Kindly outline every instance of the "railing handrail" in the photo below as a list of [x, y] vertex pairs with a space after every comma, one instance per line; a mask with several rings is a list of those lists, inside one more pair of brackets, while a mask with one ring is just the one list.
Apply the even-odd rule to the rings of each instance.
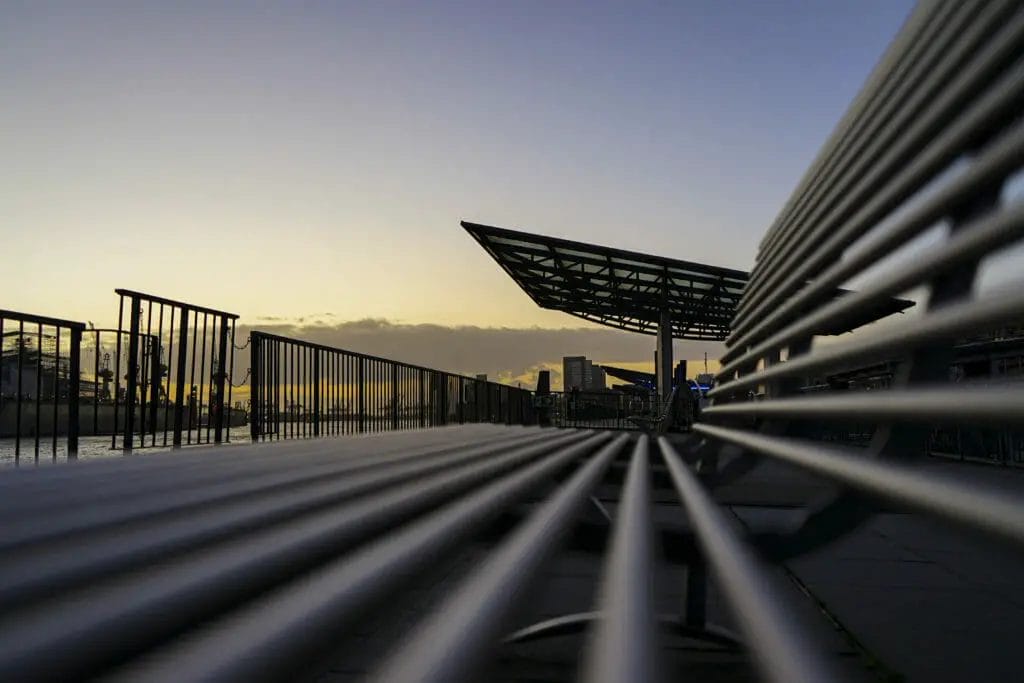
[[449, 371], [431, 368], [389, 358], [376, 356], [352, 350], [322, 344], [262, 331], [250, 330], [250, 334], [262, 338], [287, 343], [298, 344], [309, 348], [348, 354], [354, 357], [395, 364], [410, 369], [428, 372], [445, 374], [449, 377], [484, 383], [516, 390], [530, 392], [531, 390], [491, 380], [480, 380], [476, 378]]
[[119, 295], [143, 299], [155, 303], [178, 307], [192, 311], [228, 318], [232, 320], [237, 320], [240, 316], [236, 314], [166, 298], [150, 294], [122, 288], [116, 288], [115, 293]]
[[86, 325], [80, 322], [50, 317], [18, 312], [6, 309], [0, 309], [0, 318], [22, 322], [81, 330], [85, 329]]

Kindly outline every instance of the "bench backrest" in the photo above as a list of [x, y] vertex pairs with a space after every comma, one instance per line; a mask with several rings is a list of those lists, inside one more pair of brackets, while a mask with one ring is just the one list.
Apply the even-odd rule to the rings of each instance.
[[[941, 486], [931, 486], [928, 477], [904, 480], [897, 464], [938, 448], [935, 439], [983, 428], [1000, 431], [1004, 458], [1024, 458], [1020, 428], [1024, 423], [1024, 385], [999, 374], [999, 353], [1024, 356], [1024, 279], [1009, 287], [990, 287], [981, 275], [987, 263], [1004, 257], [1003, 272], [1021, 278], [1024, 253], [1012, 251], [1024, 236], [1024, 205], [1012, 199], [1012, 179], [1024, 163], [1024, 7], [1018, 2], [949, 2], [920, 2], [762, 240], [751, 277], [738, 306], [711, 406], [695, 428], [717, 452], [740, 456], [727, 478], [750, 467], [758, 456], [769, 455], [810, 467], [851, 487], [913, 507], [937, 505]], [[836, 536], [863, 516], [851, 513], [856, 498], [844, 494], [831, 501], [790, 540], [790, 553]], [[895, 298], [912, 299], [916, 304], [902, 314], [863, 324]], [[947, 510], [949, 520], [979, 528], [966, 509]], [[856, 328], [831, 340], [817, 335], [821, 330]], [[980, 498], [975, 507], [997, 506], [997, 499]], [[983, 360], [983, 371], [967, 360], [972, 355]]]

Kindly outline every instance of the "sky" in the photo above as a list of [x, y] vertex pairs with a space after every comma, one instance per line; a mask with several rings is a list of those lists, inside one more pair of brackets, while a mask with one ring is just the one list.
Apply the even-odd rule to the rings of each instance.
[[[108, 324], [116, 319], [116, 286], [240, 313], [245, 325], [285, 325], [342, 344], [354, 329], [376, 329], [384, 349], [395, 334], [410, 342], [393, 350], [438, 358], [438, 368], [515, 377], [566, 355], [585, 354], [607, 363], [648, 363], [655, 340], [619, 332], [618, 346], [602, 346], [607, 332], [561, 313], [539, 310], [458, 225], [462, 219], [742, 269], [752, 267], [756, 245], [911, 8], [909, 0], [594, 2], [191, 2], [60, 2], [0, 1], [0, 246], [4, 277], [0, 308]], [[482, 330], [492, 352], [449, 359], [454, 333]], [[679, 344], [676, 356], [697, 358], [704, 346]]]

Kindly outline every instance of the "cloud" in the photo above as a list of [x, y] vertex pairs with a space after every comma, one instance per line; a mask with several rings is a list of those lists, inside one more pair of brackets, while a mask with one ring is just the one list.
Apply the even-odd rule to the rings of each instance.
[[[585, 355], [599, 363], [653, 363], [654, 337], [610, 329], [585, 327], [565, 328], [524, 328], [404, 324], [380, 318], [367, 318], [360, 320], [332, 323], [321, 320], [295, 319], [288, 323], [256, 324], [255, 328], [265, 332], [437, 369], [469, 375], [485, 372], [490, 378], [533, 388], [539, 369], [552, 370], [552, 386], [560, 386], [561, 357], [568, 355]], [[706, 352], [714, 359], [722, 353], [722, 344], [711, 342], [676, 342], [676, 358], [699, 359]], [[236, 369], [248, 367], [248, 353], [236, 359]], [[236, 338], [245, 339], [252, 326], [240, 325]], [[272, 317], [264, 316], [259, 321], [273, 321]]]

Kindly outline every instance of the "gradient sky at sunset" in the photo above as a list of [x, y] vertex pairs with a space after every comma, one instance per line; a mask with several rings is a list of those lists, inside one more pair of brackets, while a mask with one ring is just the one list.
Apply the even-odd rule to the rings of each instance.
[[396, 324], [525, 328], [580, 327], [578, 319], [537, 309], [457, 225], [462, 218], [744, 269], [750, 268], [758, 240], [909, 11], [910, 0], [663, 2], [57, 2], [33, 1], [0, 3], [0, 146], [0, 224], [4, 279], [0, 307], [109, 324], [117, 311], [113, 288], [126, 287], [239, 312], [246, 323], [271, 318], [385, 319]]

